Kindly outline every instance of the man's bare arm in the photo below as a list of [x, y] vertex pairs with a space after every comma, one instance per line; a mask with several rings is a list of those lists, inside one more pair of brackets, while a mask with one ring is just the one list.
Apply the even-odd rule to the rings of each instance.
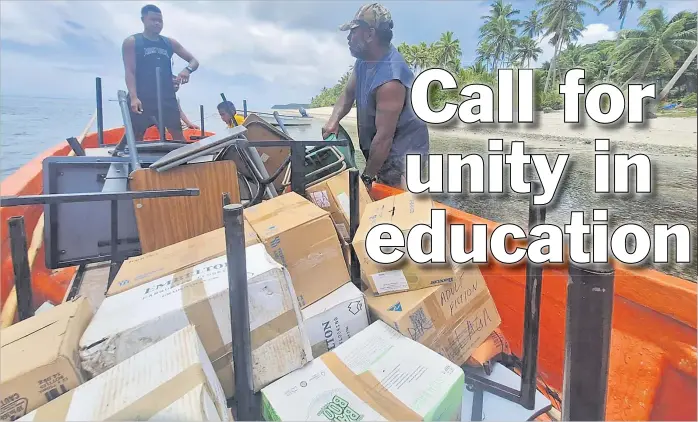
[[355, 69], [351, 74], [344, 90], [334, 107], [330, 120], [330, 121], [338, 123], [349, 113], [355, 100], [356, 78]]
[[125, 81], [129, 95], [133, 98], [137, 98], [136, 79], [136, 74], [135, 76], [136, 68], [135, 43], [135, 38], [132, 35], [124, 40], [122, 47], [122, 55], [125, 71]]
[[400, 114], [403, 108], [406, 94], [406, 89], [398, 80], [392, 80], [379, 87], [376, 93], [376, 115], [375, 122], [377, 131], [371, 143], [369, 156], [364, 173], [371, 177], [376, 176], [388, 156], [393, 143], [393, 139]]
[[174, 39], [170, 38], [172, 45], [174, 53], [184, 60], [188, 62], [188, 66], [194, 70], [197, 70], [199, 66], [198, 60], [187, 50], [177, 41]]

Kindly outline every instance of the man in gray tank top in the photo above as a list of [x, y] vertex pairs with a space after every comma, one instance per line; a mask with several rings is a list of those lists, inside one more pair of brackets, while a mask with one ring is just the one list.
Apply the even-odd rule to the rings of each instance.
[[338, 131], [339, 122], [347, 115], [355, 100], [357, 107], [357, 122], [360, 146], [366, 160], [366, 167], [361, 177], [369, 187], [373, 181], [399, 188], [405, 189], [405, 162], [407, 154], [421, 154], [423, 167], [429, 151], [429, 136], [427, 124], [415, 115], [411, 105], [410, 90], [415, 76], [402, 56], [391, 43], [393, 23], [390, 12], [383, 6], [375, 2], [361, 7], [352, 21], [341, 26], [339, 30], [350, 31], [347, 38], [351, 54], [357, 59], [345, 90], [334, 107], [332, 115], [323, 129], [323, 138]]

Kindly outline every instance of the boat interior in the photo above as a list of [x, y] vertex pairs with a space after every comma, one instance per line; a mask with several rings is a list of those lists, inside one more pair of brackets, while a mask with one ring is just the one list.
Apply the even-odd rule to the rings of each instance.
[[[291, 191], [304, 195], [306, 188], [355, 167], [353, 140], [342, 127], [336, 138], [307, 141], [293, 140], [276, 112], [274, 124], [245, 111], [245, 123], [217, 133], [185, 129], [187, 142], [175, 142], [162, 127], [149, 127], [143, 142], [134, 141], [124, 91], [118, 93], [125, 127], [104, 130], [99, 120], [97, 133], [84, 133], [45, 152], [3, 182], [2, 220], [21, 217], [28, 253], [23, 259], [11, 251], [12, 235], [3, 228], [2, 283], [3, 327], [32, 314], [44, 302], [58, 303], [83, 295], [96, 310], [123, 260], [223, 227], [223, 205], [239, 203], [246, 208]], [[508, 367], [509, 371], [465, 368], [473, 393], [463, 403], [464, 420], [560, 420], [564, 390], [575, 380], [586, 386], [587, 396], [570, 398], [604, 412], [608, 420], [696, 420], [696, 284], [651, 270], [615, 266], [611, 277], [614, 288], [604, 297], [611, 303], [604, 309], [568, 295], [572, 271], [568, 265], [531, 269], [525, 265], [508, 266], [494, 262], [480, 267], [503, 321], [499, 329], [511, 347], [511, 357], [495, 364]], [[567, 332], [572, 304], [580, 311], [598, 312], [605, 329], [596, 336], [575, 340], [590, 350], [608, 350], [599, 367], [585, 368], [586, 375], [568, 368], [565, 356], [572, 342]], [[464, 224], [469, 231], [473, 224], [487, 224], [490, 234], [497, 224], [440, 204], [447, 212], [449, 224]], [[20, 283], [12, 263], [19, 259], [28, 260], [30, 281]], [[402, 192], [376, 183], [370, 193], [374, 201]], [[352, 277], [359, 271], [357, 259], [352, 256]], [[358, 214], [357, 198], [350, 194], [351, 207]], [[358, 215], [352, 215], [352, 234], [358, 224]], [[352, 171], [352, 183], [359, 183], [357, 171]]]

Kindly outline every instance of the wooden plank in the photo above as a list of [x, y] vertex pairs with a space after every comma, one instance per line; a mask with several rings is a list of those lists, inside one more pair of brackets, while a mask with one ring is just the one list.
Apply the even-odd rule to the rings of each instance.
[[229, 193], [232, 203], [240, 203], [240, 198], [237, 171], [234, 161], [219, 161], [214, 162], [183, 165], [161, 173], [151, 169], [140, 169], [131, 173], [130, 189], [135, 191], [192, 188], [200, 188], [200, 195], [193, 197], [177, 197], [133, 200], [142, 253], [147, 253], [219, 228], [223, 226], [222, 195], [225, 192]]
[[[268, 122], [256, 115], [250, 114], [245, 120], [243, 124], [247, 129], [246, 138], [250, 141], [290, 140], [292, 139], [279, 130], [274, 127]], [[290, 147], [256, 147], [264, 164], [266, 169], [270, 176], [282, 165], [284, 161], [290, 154]], [[274, 185], [278, 190], [282, 187], [284, 172], [282, 172], [274, 181]]]

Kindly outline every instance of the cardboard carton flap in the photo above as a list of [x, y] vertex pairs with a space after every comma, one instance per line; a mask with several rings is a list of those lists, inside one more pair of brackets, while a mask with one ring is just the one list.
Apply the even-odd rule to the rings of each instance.
[[356, 231], [353, 243], [354, 245], [364, 243], [369, 230], [374, 226], [383, 223], [390, 223], [392, 220], [392, 214], [394, 207], [394, 196], [392, 196], [381, 200], [367, 204], [367, 205], [361, 218], [359, 226]]
[[[224, 228], [220, 228], [139, 256], [133, 257], [124, 262], [109, 289], [107, 297], [130, 289], [136, 286], [168, 275], [173, 273], [191, 268], [208, 260], [225, 255], [226, 251], [226, 245]], [[246, 219], [244, 221], [245, 245], [249, 246], [259, 242], [256, 234]]]
[[301, 311], [304, 319], [307, 319], [327, 311], [347, 301], [356, 299], [357, 298], [363, 298], [363, 294], [352, 282], [348, 282], [338, 289], [328, 295], [320, 301], [314, 303], [305, 308]]
[[294, 192], [290, 192], [279, 196], [271, 200], [265, 201], [249, 208], [244, 211], [245, 216], [261, 240], [266, 240], [279, 233], [306, 223], [320, 218], [329, 214], [328, 213]]
[[334, 352], [329, 352], [319, 357], [335, 376], [358, 397], [388, 420], [403, 421], [419, 421], [424, 418], [411, 409], [396, 397], [392, 393], [382, 386], [380, 381], [370, 372], [366, 371], [358, 375], [354, 374], [350, 368], [342, 362]]
[[64, 345], [71, 342], [77, 343], [78, 339], [93, 313], [85, 297], [81, 297], [76, 300], [62, 304], [2, 330], [2, 347], [0, 351], [0, 383], [10, 380], [35, 368], [52, 363], [61, 355], [68, 359], [73, 360], [71, 349], [70, 345]]

